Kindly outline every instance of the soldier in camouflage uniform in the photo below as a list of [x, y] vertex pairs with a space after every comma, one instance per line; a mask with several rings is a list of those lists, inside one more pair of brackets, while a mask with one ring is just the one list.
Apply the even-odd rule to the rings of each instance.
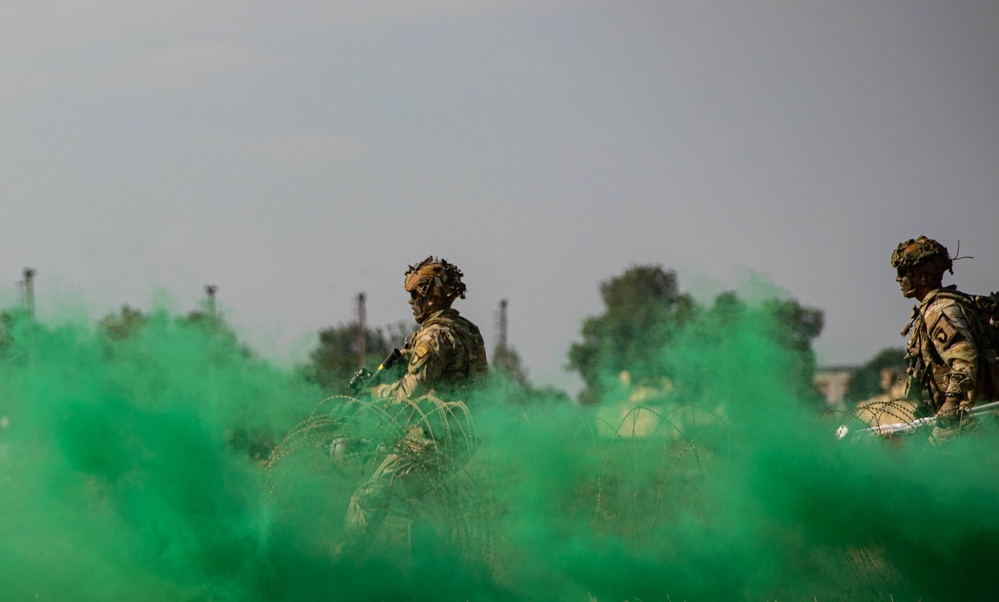
[[435, 391], [449, 393], [465, 388], [469, 379], [476, 379], [487, 374], [487, 361], [484, 342], [478, 328], [450, 307], [455, 299], [465, 297], [466, 286], [461, 280], [463, 274], [458, 268], [444, 260], [428, 258], [406, 272], [405, 289], [409, 294], [414, 317], [420, 328], [407, 342], [402, 352], [408, 363], [405, 375], [395, 383], [379, 386], [372, 391], [376, 397], [384, 398], [407, 399]]
[[979, 402], [996, 399], [999, 382], [999, 363], [985, 324], [973, 298], [957, 290], [954, 285], [943, 287], [942, 278], [945, 271], [953, 272], [953, 262], [945, 247], [935, 240], [922, 236], [899, 244], [892, 255], [891, 264], [897, 271], [896, 279], [904, 296], [921, 302], [913, 309], [910, 323], [901, 333], [908, 336], [906, 357], [908, 381], [907, 397], [922, 404], [923, 414], [936, 416], [935, 427], [930, 437], [931, 443], [939, 444], [956, 437], [971, 424], [967, 412]]
[[[405, 373], [394, 383], [378, 385], [370, 390], [371, 396], [394, 403], [403, 403], [428, 394], [451, 397], [464, 395], [470, 385], [487, 375], [487, 361], [484, 341], [477, 327], [450, 307], [457, 298], [465, 298], [466, 287], [462, 280], [463, 273], [454, 265], [431, 256], [409, 269], [405, 275], [405, 290], [409, 292], [413, 315], [420, 328], [407, 340], [401, 355], [407, 362]], [[425, 425], [409, 425], [406, 433], [371, 475], [355, 492], [351, 498], [344, 524], [344, 539], [333, 548], [335, 558], [349, 556], [359, 562], [374, 538], [375, 532], [388, 513], [394, 497], [419, 498], [426, 490], [426, 479], [434, 476], [451, 463], [440, 459], [449, 452], [440, 449], [445, 446]]]

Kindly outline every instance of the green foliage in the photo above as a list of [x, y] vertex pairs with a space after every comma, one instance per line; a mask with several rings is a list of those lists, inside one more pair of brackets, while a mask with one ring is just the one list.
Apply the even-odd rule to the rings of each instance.
[[745, 320], [764, 322], [769, 334], [778, 345], [789, 352], [790, 365], [783, 367], [788, 382], [802, 399], [810, 395], [816, 360], [810, 343], [821, 333], [823, 322], [822, 310], [802, 306], [795, 300], [774, 297], [756, 306], [749, 306], [733, 292], [724, 292], [717, 297], [712, 306], [706, 308], [678, 290], [677, 278], [673, 271], [664, 271], [661, 266], [633, 266], [620, 275], [602, 283], [600, 289], [606, 309], [602, 315], [585, 319], [582, 328], [582, 342], [572, 344], [569, 353], [569, 368], [578, 372], [586, 386], [579, 399], [585, 403], [603, 398], [619, 374], [627, 372], [631, 386], [662, 382], [668, 378], [683, 394], [697, 396], [705, 384], [683, 379], [692, 372], [683, 368], [683, 359], [669, 353], [680, 336], [697, 338], [724, 350], [733, 325]]
[[[6, 600], [270, 600], [673, 600], [992, 599], [999, 582], [991, 564], [999, 551], [999, 531], [991, 514], [999, 499], [995, 425], [986, 424], [944, 451], [926, 446], [924, 432], [890, 446], [875, 438], [838, 442], [820, 416], [803, 408], [789, 377], [819, 321], [793, 304], [747, 304], [729, 292], [697, 312], [660, 352], [660, 365], [692, 402], [685, 407], [633, 405], [617, 419], [569, 403], [522, 403], [523, 385], [495, 379], [466, 404], [472, 420], [432, 422], [454, 428], [438, 442], [464, 441], [476, 449], [466, 463], [396, 489], [397, 518], [412, 517], [409, 541], [384, 537], [361, 564], [334, 562], [328, 550], [342, 531], [344, 510], [354, 492], [411, 421], [406, 408], [330, 398], [288, 372], [245, 353], [201, 324], [157, 310], [130, 324], [127, 335], [109, 342], [106, 332], [77, 324], [56, 325], [13, 319], [13, 361], [0, 363], [0, 410], [18, 402], [24, 409], [0, 435], [0, 504], [14, 520], [0, 521], [0, 577]], [[298, 433], [299, 447], [286, 447], [264, 464], [233, 443], [232, 432], [241, 427]], [[292, 428], [315, 407], [311, 420], [327, 430]], [[796, 330], [780, 320], [801, 320]]]
[[797, 300], [770, 300], [764, 303], [762, 310], [772, 317], [775, 342], [791, 352], [793, 364], [789, 369], [792, 390], [797, 397], [804, 400], [813, 395], [813, 385], [816, 362], [815, 354], [812, 348], [812, 341], [820, 335], [824, 324], [824, 315], [820, 309], [802, 306]]
[[107, 315], [99, 321], [98, 328], [108, 340], [115, 341], [125, 339], [134, 335], [146, 324], [147, 319], [143, 312], [126, 304], [122, 306], [118, 313], [112, 313]]
[[[265, 456], [250, 447], [275, 440], [308, 413], [320, 392], [247, 353], [233, 337], [219, 335], [219, 325], [157, 311], [145, 314], [129, 309], [103, 319], [96, 330], [74, 322], [55, 326], [27, 319], [12, 321], [14, 357], [28, 360], [0, 363], [0, 414], [10, 417], [10, 427], [0, 434], [0, 478], [5, 482], [2, 505], [20, 519], [0, 528], [0, 580], [8, 586], [9, 597], [96, 600], [236, 599], [260, 568], [246, 553], [260, 545], [259, 528], [265, 521], [255, 459]], [[190, 579], [206, 581], [191, 587]]]
[[905, 366], [904, 359], [905, 351], [900, 348], [885, 348], [854, 372], [847, 387], [846, 398], [853, 401], [861, 401], [883, 393], [885, 389], [881, 371], [888, 370], [896, 376], [903, 373]]
[[27, 334], [27, 330], [30, 320], [26, 310], [16, 308], [0, 312], [0, 362], [14, 362], [19, 355], [23, 356], [26, 348], [22, 344]]
[[[352, 375], [359, 371], [359, 343], [360, 325], [356, 322], [329, 327], [320, 331], [317, 347], [310, 353], [310, 361], [300, 370], [307, 380], [318, 385], [330, 393], [345, 394], [349, 392], [347, 384]], [[364, 337], [366, 356], [365, 367], [373, 371], [384, 358], [395, 348], [401, 348], [410, 329], [404, 322], [382, 328], [366, 328]]]
[[568, 368], [579, 373], [586, 386], [580, 398], [585, 404], [599, 399], [606, 386], [602, 380], [627, 370], [635, 383], [663, 374], [657, 353], [670, 343], [682, 327], [688, 323], [697, 310], [696, 304], [689, 295], [679, 293], [674, 271], [664, 271], [661, 266], [632, 266], [621, 275], [601, 283], [600, 291], [605, 307], [604, 313], [599, 316], [586, 318], [581, 329], [582, 342], [572, 344], [569, 351]]
[[168, 317], [163, 311], [157, 311], [151, 316], [126, 304], [121, 307], [118, 313], [109, 313], [97, 323], [98, 330], [105, 340], [108, 351], [112, 353], [129, 341], [133, 341], [142, 334], [150, 325], [151, 321], [156, 322], [171, 321], [179, 327], [197, 331], [209, 337], [217, 355], [223, 350], [228, 353], [236, 353], [248, 358], [254, 357], [253, 351], [246, 345], [239, 341], [237, 334], [219, 313], [203, 308], [192, 311], [181, 317]]

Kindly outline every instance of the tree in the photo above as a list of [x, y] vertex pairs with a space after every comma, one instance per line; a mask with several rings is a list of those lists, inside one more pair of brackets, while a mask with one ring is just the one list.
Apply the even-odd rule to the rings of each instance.
[[[309, 363], [302, 367], [302, 371], [306, 379], [333, 393], [342, 394], [349, 394], [348, 381], [359, 369], [359, 342], [360, 326], [358, 321], [326, 328], [320, 331], [318, 345], [310, 354]], [[366, 368], [373, 371], [384, 358], [395, 348], [403, 347], [405, 338], [409, 333], [409, 328], [403, 321], [383, 328], [365, 328]]]
[[203, 308], [191, 311], [180, 317], [168, 316], [165, 312], [159, 311], [147, 314], [126, 304], [119, 311], [107, 314], [97, 324], [98, 330], [109, 344], [121, 343], [134, 337], [155, 320], [159, 325], [167, 323], [184, 328], [191, 328], [201, 331], [208, 336], [214, 349], [221, 351], [234, 351], [248, 358], [254, 354], [249, 347], [240, 342], [236, 333], [219, 314]]
[[147, 318], [141, 311], [126, 304], [122, 306], [118, 313], [112, 313], [108, 314], [98, 322], [98, 330], [110, 341], [118, 341], [132, 336], [138, 332], [147, 322]]
[[17, 350], [18, 335], [18, 331], [23, 330], [24, 325], [27, 321], [27, 314], [21, 307], [0, 312], [0, 358], [7, 358], [16, 354]]
[[[726, 349], [736, 331], [755, 328], [766, 340], [787, 352], [791, 365], [785, 370], [791, 390], [803, 399], [811, 396], [815, 362], [812, 342], [819, 334], [824, 323], [821, 310], [803, 306], [794, 299], [771, 299], [751, 307], [730, 291], [718, 295], [711, 307], [704, 307], [679, 290], [675, 273], [658, 266], [632, 266], [621, 275], [601, 283], [600, 288], [605, 307], [603, 315], [585, 319], [581, 332], [584, 341], [572, 345], [569, 352], [569, 368], [579, 372], [586, 386], [579, 399], [583, 404], [598, 401], [620, 374], [627, 373], [627, 385], [661, 387], [666, 379], [677, 393], [694, 400], [710, 388], [716, 362], [736, 361]], [[680, 354], [670, 353], [678, 345], [685, 346]], [[693, 351], [698, 357], [687, 357]]]
[[821, 310], [803, 306], [796, 300], [772, 300], [765, 303], [762, 309], [772, 315], [776, 338], [779, 344], [790, 351], [794, 364], [791, 368], [792, 389], [801, 400], [816, 396], [813, 384], [816, 365], [815, 353], [812, 348], [812, 341], [819, 336], [824, 325], [824, 315]]
[[231, 352], [247, 357], [252, 357], [254, 353], [250, 347], [240, 342], [236, 333], [220, 313], [213, 308], [211, 299], [201, 302], [201, 308], [190, 312], [183, 317], [178, 319], [178, 323], [186, 327], [198, 329], [208, 335], [214, 347], [220, 351]]
[[598, 401], [606, 387], [605, 378], [627, 370], [636, 384], [663, 374], [659, 351], [670, 343], [683, 326], [688, 323], [698, 310], [696, 304], [689, 295], [679, 293], [676, 276], [673, 271], [666, 271], [659, 265], [634, 265], [623, 273], [600, 284], [600, 292], [605, 308], [603, 315], [587, 318], [582, 325], [582, 342], [570, 346], [568, 368], [579, 373], [586, 386], [580, 397], [581, 402], [590, 403]]

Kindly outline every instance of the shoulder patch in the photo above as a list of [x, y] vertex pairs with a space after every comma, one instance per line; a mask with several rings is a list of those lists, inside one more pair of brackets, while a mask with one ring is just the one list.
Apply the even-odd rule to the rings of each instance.
[[421, 359], [428, 355], [430, 351], [429, 347], [426, 343], [421, 341], [421, 342], [417, 344], [414, 350], [414, 355], [416, 359]]
[[958, 330], [946, 314], [942, 313], [933, 328], [931, 336], [935, 343], [942, 348], [947, 348], [953, 341], [958, 333]]

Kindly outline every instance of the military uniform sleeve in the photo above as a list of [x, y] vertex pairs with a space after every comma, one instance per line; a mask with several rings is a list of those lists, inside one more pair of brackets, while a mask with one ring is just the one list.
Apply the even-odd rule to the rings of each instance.
[[975, 386], [977, 374], [978, 352], [969, 326], [967, 317], [958, 305], [950, 305], [942, 308], [937, 318], [928, 331], [929, 338], [948, 370], [945, 379], [941, 386], [945, 397], [937, 415], [952, 414], [959, 409], [971, 408], [975, 401]]
[[456, 343], [453, 336], [443, 328], [432, 326], [419, 333], [413, 343], [406, 372], [399, 380], [379, 392], [380, 397], [402, 400], [425, 394], [434, 388], [454, 352]]

